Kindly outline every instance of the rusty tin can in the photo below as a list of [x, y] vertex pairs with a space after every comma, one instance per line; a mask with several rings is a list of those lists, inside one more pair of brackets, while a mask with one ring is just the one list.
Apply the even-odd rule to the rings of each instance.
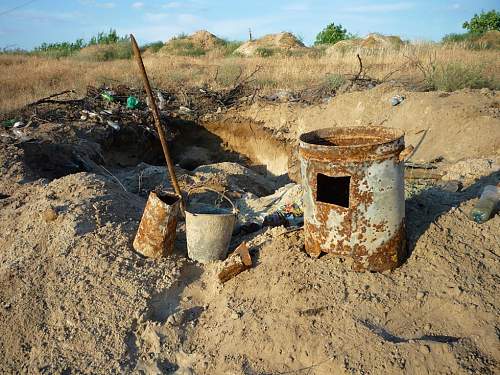
[[176, 234], [177, 217], [179, 213], [181, 201], [180, 197], [172, 193], [159, 193], [151, 192], [149, 196], [133, 245], [134, 249], [145, 256], [153, 258], [158, 258], [172, 253]]
[[403, 133], [394, 129], [358, 126], [354, 127], [322, 129], [300, 135], [299, 150], [302, 180], [304, 188], [304, 212], [305, 248], [308, 254], [317, 257], [323, 252], [352, 257], [354, 264], [353, 269], [359, 271], [383, 271], [397, 267], [405, 257], [405, 232], [404, 163], [399, 157], [405, 147]]

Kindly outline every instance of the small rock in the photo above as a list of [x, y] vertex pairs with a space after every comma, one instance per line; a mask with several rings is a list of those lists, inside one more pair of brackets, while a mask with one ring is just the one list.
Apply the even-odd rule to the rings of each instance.
[[424, 330], [429, 331], [430, 331], [432, 327], [431, 324], [427, 323], [429, 324], [427, 324], [424, 326]]
[[42, 214], [42, 216], [45, 222], [51, 222], [56, 220], [58, 216], [57, 212], [52, 208], [47, 208]]
[[234, 311], [231, 314], [231, 318], [234, 320], [238, 320], [240, 317], [239, 313], [238, 313]]
[[8, 302], [3, 304], [3, 308], [7, 310], [11, 308], [11, 303]]
[[417, 300], [420, 300], [424, 298], [425, 296], [425, 292], [421, 291], [420, 291], [418, 292], [417, 292], [416, 296]]

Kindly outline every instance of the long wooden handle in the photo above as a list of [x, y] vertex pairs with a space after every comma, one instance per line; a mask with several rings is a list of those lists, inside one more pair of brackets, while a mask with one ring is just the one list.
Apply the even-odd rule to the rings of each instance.
[[158, 132], [162, 147], [168, 170], [175, 193], [181, 197], [181, 204], [183, 211], [185, 207], [180, 188], [176, 176], [174, 166], [169, 151], [164, 130], [161, 124], [160, 115], [153, 95], [148, 77], [142, 60], [141, 53], [135, 38], [131, 33], [130, 35], [131, 43], [135, 59], [139, 68], [144, 84], [145, 90], [150, 102], [150, 108], [152, 111], [156, 127]]

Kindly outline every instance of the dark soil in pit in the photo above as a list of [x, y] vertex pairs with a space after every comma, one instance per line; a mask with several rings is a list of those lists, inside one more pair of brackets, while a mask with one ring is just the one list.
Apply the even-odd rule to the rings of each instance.
[[[13, 182], [24, 183], [42, 178], [52, 180], [80, 172], [90, 172], [115, 178], [125, 171], [130, 170], [142, 163], [154, 166], [165, 166], [165, 160], [160, 141], [156, 134], [147, 128], [139, 125], [122, 125], [118, 131], [104, 124], [97, 124], [86, 122], [74, 122], [66, 124], [44, 123], [38, 126], [25, 128], [22, 136], [6, 131], [1, 139], [2, 143], [6, 145], [1, 152], [0, 161], [3, 167], [8, 169], [15, 160], [19, 164], [18, 169], [12, 176]], [[224, 162], [233, 162], [249, 167], [253, 163], [246, 157], [229, 149], [221, 138], [193, 121], [174, 119], [168, 123], [167, 138], [171, 155], [175, 165], [187, 171], [191, 171], [202, 165]], [[254, 164], [254, 169], [259, 170]]]

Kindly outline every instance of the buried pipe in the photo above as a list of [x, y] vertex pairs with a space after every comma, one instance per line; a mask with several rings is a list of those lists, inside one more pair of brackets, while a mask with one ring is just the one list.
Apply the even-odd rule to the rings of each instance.
[[152, 112], [162, 147], [172, 184], [176, 194], [180, 197], [182, 210], [183, 212], [185, 208], [184, 202], [182, 199], [182, 194], [176, 176], [173, 162], [170, 155], [164, 130], [162, 126], [159, 113], [152, 91], [150, 84], [143, 62], [140, 51], [134, 36], [130, 33], [130, 37], [135, 59], [139, 68], [143, 81], [145, 90], [150, 102], [150, 108]]

